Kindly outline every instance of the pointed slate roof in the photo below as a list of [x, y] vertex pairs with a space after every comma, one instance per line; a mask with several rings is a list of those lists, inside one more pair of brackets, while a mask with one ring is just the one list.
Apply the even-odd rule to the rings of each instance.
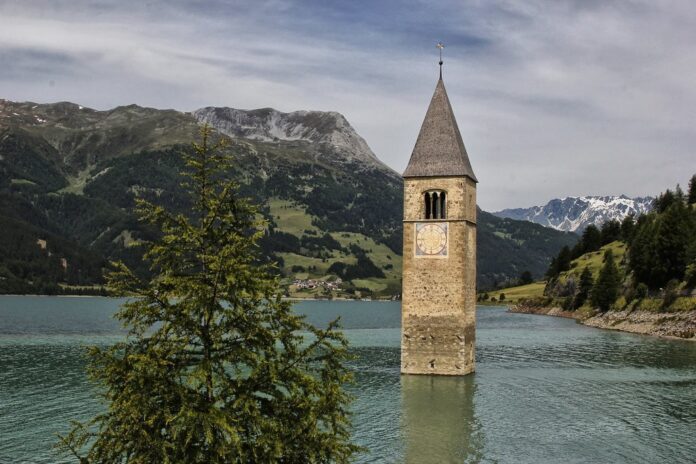
[[448, 98], [442, 77], [438, 81], [408, 165], [402, 176], [405, 177], [466, 176], [478, 183], [472, 168]]

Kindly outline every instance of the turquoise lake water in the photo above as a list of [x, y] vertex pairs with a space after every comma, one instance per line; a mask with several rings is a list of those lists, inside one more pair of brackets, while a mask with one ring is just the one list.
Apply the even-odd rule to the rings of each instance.
[[[668, 340], [588, 328], [568, 319], [507, 313], [504, 308], [480, 308], [477, 313], [477, 374], [461, 378], [406, 376], [399, 375], [400, 304], [396, 302], [301, 302], [295, 307], [316, 324], [324, 324], [340, 314], [356, 359], [351, 366], [355, 369], [354, 441], [370, 449], [355, 462], [420, 463], [479, 462], [520, 463], [653, 463], [696, 462], [696, 343]], [[0, 297], [0, 463], [45, 463], [68, 462], [52, 452], [56, 433], [67, 431], [69, 420], [89, 418], [100, 407], [84, 374], [84, 345], [111, 343], [123, 336], [118, 323], [111, 318], [119, 300], [100, 298]]]

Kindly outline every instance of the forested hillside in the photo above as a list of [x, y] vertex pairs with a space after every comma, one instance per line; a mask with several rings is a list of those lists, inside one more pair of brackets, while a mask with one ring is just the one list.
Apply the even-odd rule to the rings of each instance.
[[585, 229], [581, 239], [575, 247], [562, 249], [554, 259], [548, 270], [544, 305], [561, 305], [564, 309], [573, 311], [583, 307], [598, 309], [603, 312], [610, 310], [637, 309], [665, 312], [696, 309], [696, 300], [691, 294], [696, 285], [696, 174], [690, 181], [688, 194], [684, 194], [678, 185], [674, 191], [668, 190], [655, 199], [653, 211], [636, 219], [630, 216], [621, 221], [611, 221], [604, 224], [601, 229], [591, 226]]
[[[137, 221], [133, 208], [138, 197], [184, 212], [190, 209], [180, 191], [181, 150], [189, 150], [200, 123], [192, 114], [130, 106], [100, 112], [69, 103], [45, 105], [0, 101], [0, 215], [3, 246], [0, 250], [0, 292], [81, 292], [80, 287], [102, 285], [101, 271], [110, 260], [123, 260], [140, 273], [149, 272], [142, 263], [139, 242], [151, 238], [153, 232]], [[225, 111], [206, 109], [207, 116], [229, 139], [235, 162], [228, 171], [241, 184], [243, 194], [257, 202], [269, 224], [262, 246], [268, 257], [278, 262], [289, 296], [387, 296], [400, 294], [402, 194], [402, 177], [380, 162], [342, 116], [335, 113], [303, 112], [284, 114], [265, 109], [249, 113], [245, 134], [219, 119], [226, 114], [243, 115], [241, 110]], [[527, 270], [540, 277], [553, 254], [565, 245], [573, 245], [577, 237], [525, 222], [503, 219], [479, 212], [479, 285], [485, 288], [507, 282]], [[292, 133], [286, 139], [276, 126], [269, 128], [266, 118], [287, 118], [282, 129]], [[258, 130], [248, 129], [251, 123], [260, 125]]]

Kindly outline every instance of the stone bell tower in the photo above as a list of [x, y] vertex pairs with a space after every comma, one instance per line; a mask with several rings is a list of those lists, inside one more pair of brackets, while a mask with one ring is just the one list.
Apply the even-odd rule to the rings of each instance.
[[401, 372], [407, 374], [463, 375], [474, 372], [476, 282], [476, 180], [440, 74], [436, 87], [408, 165], [404, 173], [404, 209]]

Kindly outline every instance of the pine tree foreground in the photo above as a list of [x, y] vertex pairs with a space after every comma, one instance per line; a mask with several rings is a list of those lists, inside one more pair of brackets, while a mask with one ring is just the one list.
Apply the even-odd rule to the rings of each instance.
[[133, 295], [115, 315], [130, 330], [126, 340], [108, 348], [91, 347], [89, 375], [98, 386], [105, 401], [105, 411], [86, 423], [73, 423], [72, 431], [61, 438], [60, 448], [85, 463], [265, 463], [346, 462], [359, 449], [350, 443], [349, 397], [342, 386], [352, 378], [344, 364], [348, 357], [346, 340], [334, 322], [325, 329], [315, 328], [292, 311], [290, 302], [281, 300], [282, 291], [270, 265], [260, 265], [256, 242], [264, 231], [254, 206], [237, 195], [237, 185], [223, 175], [232, 162], [221, 140], [215, 140], [209, 127], [201, 129], [201, 144], [193, 144], [192, 154], [185, 154], [188, 182], [182, 185], [191, 194], [192, 211], [189, 216], [173, 213], [141, 200], [138, 208], [143, 220], [161, 229], [162, 238], [145, 246], [154, 277], [143, 281], [121, 263], [109, 277], [110, 287], [122, 295]]

